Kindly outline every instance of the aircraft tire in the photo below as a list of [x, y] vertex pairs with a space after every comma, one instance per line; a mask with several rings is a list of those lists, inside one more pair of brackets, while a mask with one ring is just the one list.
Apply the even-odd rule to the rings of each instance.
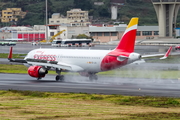
[[58, 80], [59, 82], [60, 77], [58, 74], [55, 78], [57, 82]]
[[55, 81], [64, 81], [64, 76], [62, 75], [57, 75], [55, 79], [57, 80]]
[[90, 75], [89, 78], [89, 80], [98, 80], [98, 76], [96, 75]]
[[94, 79], [94, 80], [98, 80], [98, 76], [97, 75], [93, 75]]
[[37, 79], [37, 80], [41, 80], [43, 78], [40, 77], [38, 78]]

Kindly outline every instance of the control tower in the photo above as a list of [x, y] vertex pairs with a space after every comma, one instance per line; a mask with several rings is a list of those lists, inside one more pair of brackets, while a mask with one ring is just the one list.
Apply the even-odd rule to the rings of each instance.
[[174, 27], [175, 29], [177, 16], [179, 10], [180, 4], [180, 0], [152, 0], [152, 2], [154, 6], [157, 16], [159, 25], [159, 37], [173, 37], [174, 31]]
[[116, 20], [117, 19], [118, 9], [119, 8], [123, 6], [124, 6], [125, 0], [110, 0], [111, 8], [111, 19]]

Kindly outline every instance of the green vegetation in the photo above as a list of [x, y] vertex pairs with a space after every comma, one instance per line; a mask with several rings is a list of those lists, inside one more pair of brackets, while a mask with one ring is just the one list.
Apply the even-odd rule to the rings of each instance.
[[[25, 54], [13, 54], [13, 58], [22, 59], [27, 55]], [[0, 53], [0, 58], [8, 58], [8, 53]]]
[[[111, 20], [110, 1], [111, 0], [48, 0], [48, 18], [50, 18], [53, 13], [59, 13], [62, 15], [66, 16], [66, 12], [74, 8], [80, 8], [83, 10], [89, 11], [89, 16], [93, 16], [93, 18], [92, 22], [103, 23], [109, 23], [113, 24], [113, 22], [117, 22], [128, 23], [131, 18], [134, 17], [138, 17], [140, 18], [139, 25], [158, 25], [158, 23], [156, 13], [152, 3], [151, 0], [124, 0], [126, 1], [124, 6], [121, 6], [118, 10], [118, 16], [117, 20]], [[18, 22], [13, 24], [15, 24], [20, 25], [32, 25], [30, 26], [37, 25], [41, 25], [45, 24], [45, 0], [0, 0], [0, 11], [7, 9], [5, 8], [10, 8], [17, 7], [22, 8], [23, 11], [27, 12], [27, 13], [24, 19], [19, 18]], [[95, 1], [104, 2], [104, 5], [100, 6], [93, 5]], [[0, 26], [6, 26], [14, 23], [11, 23], [0, 23]], [[180, 14], [178, 14], [177, 21], [177, 26], [179, 25], [180, 15]]]
[[30, 120], [47, 120], [51, 119], [56, 120], [63, 119], [96, 120], [138, 120], [157, 120], [161, 119], [166, 120], [176, 120], [180, 119], [180, 98], [153, 97], [145, 96], [146, 97], [140, 96], [135, 96], [109, 95], [88, 94], [82, 93], [77, 94], [73, 93], [52, 93], [48, 92], [28, 91], [9, 90], [7, 91], [0, 91], [0, 101], [1, 99], [0, 108], [0, 119], [5, 120], [16, 120], [14, 119], [23, 120], [25, 119]]
[[48, 92], [30, 91], [25, 91], [13, 90], [10, 90], [6, 91], [0, 91], [0, 96], [6, 96], [10, 94], [10, 95], [21, 96], [31, 97], [44, 98], [53, 98], [74, 99], [89, 100], [106, 101], [111, 102], [117, 105], [125, 105], [142, 106], [140, 105], [151, 107], [167, 108], [168, 107], [180, 107], [180, 99], [163, 97], [159, 97], [141, 96], [131, 96], [113, 95], [103, 95], [95, 94], [77, 93], [52, 93]]
[[83, 38], [89, 39], [93, 39], [93, 38], [88, 36], [84, 34], [80, 34], [75, 38], [80, 39], [85, 39]]
[[0, 64], [0, 73], [27, 73], [27, 67], [23, 65], [12, 65]]
[[[50, 18], [53, 13], [59, 13], [65, 16], [66, 16], [66, 11], [68, 11], [74, 8], [80, 8], [83, 10], [89, 11], [89, 16], [93, 16], [93, 21], [95, 21], [101, 23], [108, 22], [106, 23], [111, 23], [116, 22], [112, 20], [111, 21], [110, 1], [110, 0], [48, 0], [48, 18]], [[121, 7], [118, 11], [118, 18], [116, 21], [128, 23], [131, 17], [138, 17], [140, 18], [139, 25], [158, 25], [155, 11], [151, 1], [149, 0], [126, 0], [125, 5]], [[40, 25], [45, 24], [45, 0], [24, 0], [26, 1], [20, 0], [1, 0], [0, 3], [0, 11], [9, 8], [17, 7], [22, 8], [22, 10], [27, 12], [27, 14], [24, 18], [19, 20], [16, 24], [19, 25]], [[104, 3], [104, 5], [100, 6], [93, 5], [95, 1], [105, 2]], [[4, 26], [8, 24], [9, 23], [4, 23]], [[3, 26], [3, 22], [1, 25]]]

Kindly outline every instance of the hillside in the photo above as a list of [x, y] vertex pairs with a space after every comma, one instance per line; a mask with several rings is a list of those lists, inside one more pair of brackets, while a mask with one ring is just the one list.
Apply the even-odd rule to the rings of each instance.
[[[92, 22], [97, 23], [104, 23], [104, 22], [108, 23], [112, 23], [115, 22], [111, 20], [110, 7], [110, 0], [48, 0], [48, 18], [49, 16], [50, 18], [53, 13], [60, 13], [66, 16], [66, 11], [67, 11], [73, 8], [80, 8], [83, 10], [88, 10], [90, 16], [94, 16]], [[151, 0], [126, 0], [126, 1], [125, 5], [118, 10], [118, 18], [116, 21], [124, 22], [127, 23], [130, 19], [132, 17], [139, 17], [140, 19], [140, 25], [158, 25], [155, 11], [151, 2]], [[18, 21], [16, 25], [30, 25], [45, 24], [45, 0], [1, 0], [0, 3], [0, 11], [7, 8], [18, 7], [22, 8], [22, 10], [27, 12], [27, 14], [25, 18]], [[101, 6], [97, 6], [93, 5], [94, 1], [104, 1], [105, 4]], [[5, 25], [1, 23], [1, 26]]]

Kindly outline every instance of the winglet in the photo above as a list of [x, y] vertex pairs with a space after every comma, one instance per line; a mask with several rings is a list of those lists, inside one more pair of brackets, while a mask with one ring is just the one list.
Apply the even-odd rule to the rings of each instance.
[[166, 59], [169, 55], [172, 49], [172, 46], [171, 46], [163, 57], [159, 58], [162, 59]]
[[10, 47], [9, 55], [8, 56], [8, 60], [11, 60], [12, 58], [12, 53], [13, 47]]
[[27, 63], [27, 61], [23, 59], [12, 59], [12, 53], [13, 47], [10, 47], [9, 55], [8, 56], [8, 60], [11, 62], [26, 63]]

